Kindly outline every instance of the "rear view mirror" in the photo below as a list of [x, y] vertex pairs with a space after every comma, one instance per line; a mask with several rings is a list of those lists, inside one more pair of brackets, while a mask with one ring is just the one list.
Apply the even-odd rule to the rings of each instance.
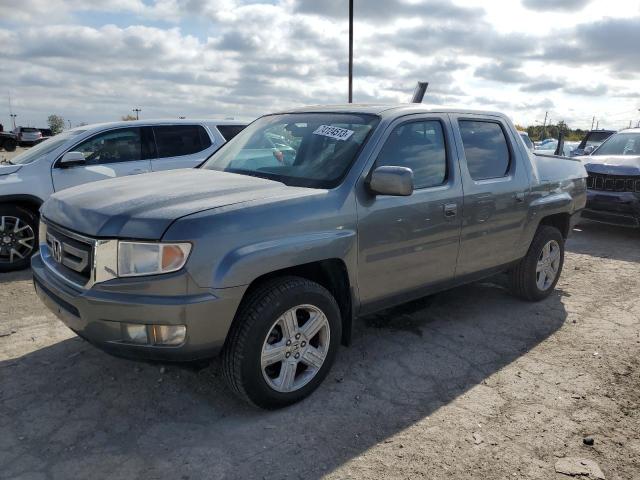
[[377, 195], [406, 196], [410, 196], [413, 192], [414, 186], [412, 169], [398, 166], [379, 166], [372, 173], [368, 185], [371, 192]]
[[590, 155], [595, 149], [595, 147], [591, 145], [586, 147], [583, 152], [586, 155]]
[[59, 163], [60, 167], [65, 168], [85, 164], [86, 160], [83, 154], [80, 152], [71, 151], [64, 154]]

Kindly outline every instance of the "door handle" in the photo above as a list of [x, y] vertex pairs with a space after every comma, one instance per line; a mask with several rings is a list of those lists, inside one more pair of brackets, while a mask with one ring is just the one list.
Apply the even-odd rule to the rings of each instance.
[[146, 173], [148, 172], [142, 169], [134, 169], [127, 174], [130, 175], [134, 175]]
[[452, 218], [456, 216], [457, 214], [457, 204], [455, 203], [444, 204], [444, 216], [447, 218]]
[[526, 192], [519, 192], [515, 194], [515, 198], [516, 202], [521, 203], [523, 203], [525, 200], [526, 196]]

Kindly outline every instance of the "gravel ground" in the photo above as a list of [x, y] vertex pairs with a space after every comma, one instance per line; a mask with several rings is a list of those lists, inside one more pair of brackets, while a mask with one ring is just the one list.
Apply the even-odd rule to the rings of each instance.
[[[393, 478], [568, 479], [553, 468], [560, 458], [575, 457], [596, 461], [608, 479], [640, 479], [640, 232], [589, 224], [572, 233], [565, 268], [557, 293], [539, 304], [524, 303], [506, 294], [501, 278], [456, 289], [358, 321], [352, 347], [341, 349], [333, 370], [318, 391], [302, 403], [274, 413], [255, 410], [238, 403], [222, 382], [219, 363], [199, 371], [127, 361], [111, 357], [84, 343], [45, 310], [33, 293], [29, 272], [0, 275], [0, 438], [0, 478], [117, 478], [130, 479], [271, 478], [389, 479]], [[593, 436], [594, 446], [583, 445], [584, 436]]]

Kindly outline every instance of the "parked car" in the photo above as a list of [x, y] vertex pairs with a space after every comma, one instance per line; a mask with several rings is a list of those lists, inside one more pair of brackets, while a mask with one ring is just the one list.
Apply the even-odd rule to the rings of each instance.
[[534, 150], [534, 145], [527, 133], [528, 132], [518, 131], [518, 133], [524, 142], [526, 147], [530, 150]]
[[10, 152], [15, 150], [18, 144], [16, 136], [11, 132], [6, 132], [2, 131], [4, 132], [0, 132], [0, 148]]
[[29, 146], [34, 145], [38, 143], [42, 140], [42, 134], [39, 129], [30, 127], [24, 127], [20, 126], [13, 131], [17, 138], [19, 146]]
[[610, 136], [617, 132], [614, 130], [590, 130], [581, 141], [576, 149], [572, 152], [572, 156], [576, 156], [589, 155]]
[[[554, 155], [558, 149], [558, 142], [556, 139], [555, 141], [547, 142], [541, 147], [535, 149], [534, 151], [537, 152]], [[559, 155], [566, 156], [571, 156], [571, 152], [578, 146], [578, 142], [566, 141], [563, 144], [563, 151]]]
[[[520, 140], [514, 126], [503, 114], [458, 110], [431, 110], [420, 105], [391, 107], [345, 105], [304, 109], [261, 117], [214, 154], [198, 169], [153, 173], [140, 178], [120, 178], [56, 193], [42, 207], [40, 254], [32, 258], [35, 289], [44, 303], [78, 334], [111, 353], [137, 358], [186, 361], [209, 358], [221, 351], [226, 380], [242, 399], [266, 409], [289, 405], [309, 395], [326, 376], [341, 341], [348, 343], [354, 317], [507, 270], [514, 294], [530, 301], [542, 300], [552, 293], [563, 266], [564, 242], [586, 201], [586, 172], [579, 160], [533, 155]], [[293, 138], [295, 161], [258, 167], [247, 152], [273, 134]]]
[[584, 212], [584, 218], [600, 222], [631, 227], [640, 227], [640, 128], [635, 128], [622, 131], [611, 136], [606, 140], [589, 156], [579, 157], [585, 165], [588, 175], [588, 184], [587, 206]]
[[238, 122], [219, 121], [170, 120], [166, 121], [144, 121], [108, 123], [81, 127], [65, 131], [35, 146], [10, 160], [8, 165], [0, 165], [0, 237], [4, 234], [4, 242], [0, 249], [0, 272], [28, 268], [30, 256], [37, 250], [38, 212], [41, 204], [54, 192], [78, 185], [105, 179], [154, 171], [196, 167], [245, 125]]

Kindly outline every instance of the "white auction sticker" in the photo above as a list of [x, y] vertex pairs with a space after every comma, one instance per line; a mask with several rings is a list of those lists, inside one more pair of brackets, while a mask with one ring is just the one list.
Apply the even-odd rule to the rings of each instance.
[[317, 135], [321, 135], [325, 136], [339, 140], [345, 141], [353, 135], [354, 131], [347, 129], [325, 125], [320, 125], [313, 133]]

